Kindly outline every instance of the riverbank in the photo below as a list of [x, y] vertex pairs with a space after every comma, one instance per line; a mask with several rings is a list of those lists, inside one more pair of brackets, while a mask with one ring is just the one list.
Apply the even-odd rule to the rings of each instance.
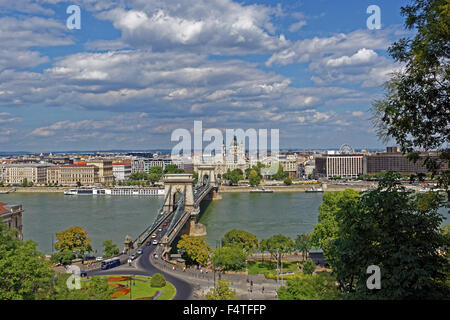
[[[300, 185], [293, 185], [285, 186], [287, 185], [275, 186], [263, 186], [267, 190], [273, 190], [273, 192], [305, 192], [315, 186], [316, 189], [322, 187], [321, 184], [304, 184]], [[359, 191], [365, 190], [371, 187], [371, 184], [351, 185], [333, 185], [327, 184], [327, 186], [323, 188], [325, 192], [337, 191], [341, 191], [347, 189], [353, 189]], [[255, 187], [239, 186], [229, 186], [221, 185], [219, 188], [219, 193], [231, 193], [235, 192], [239, 193], [246, 193], [256, 189], [260, 189], [261, 186]]]
[[10, 191], [10, 193], [15, 193], [13, 192], [22, 193], [65, 193], [63, 192], [69, 188], [65, 187], [67, 188], [61, 187], [0, 187], [0, 191]]

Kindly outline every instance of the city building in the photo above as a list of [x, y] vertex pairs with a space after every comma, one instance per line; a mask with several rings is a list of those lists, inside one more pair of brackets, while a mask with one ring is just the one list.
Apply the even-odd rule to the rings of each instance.
[[11, 205], [5, 204], [7, 203], [0, 202], [0, 218], [1, 216], [0, 222], [4, 222], [9, 230], [13, 229], [17, 230], [16, 237], [21, 240], [23, 239], [22, 226], [22, 214], [23, 212], [22, 205], [15, 204]]
[[97, 167], [98, 169], [98, 174], [99, 182], [103, 184], [111, 184], [114, 180], [112, 161], [113, 160], [101, 159], [91, 159], [86, 161], [86, 166], [92, 165]]
[[315, 157], [316, 173], [320, 176], [328, 178], [334, 177], [351, 178], [356, 178], [364, 173], [363, 158], [365, 157], [361, 154], [328, 154], [321, 157]]
[[131, 175], [132, 167], [131, 161], [126, 161], [122, 162], [113, 162], [112, 164], [113, 168], [113, 172], [114, 178], [116, 182], [120, 182], [127, 181]]
[[71, 165], [62, 165], [49, 167], [47, 170], [47, 184], [53, 184], [67, 186], [87, 185], [91, 185], [99, 183], [99, 176], [98, 174], [99, 170], [97, 166], [91, 165], [73, 164]]
[[10, 185], [19, 185], [26, 181], [35, 185], [45, 185], [47, 181], [47, 169], [50, 165], [49, 164], [27, 163], [15, 163], [11, 164], [0, 164], [0, 178], [3, 184]]

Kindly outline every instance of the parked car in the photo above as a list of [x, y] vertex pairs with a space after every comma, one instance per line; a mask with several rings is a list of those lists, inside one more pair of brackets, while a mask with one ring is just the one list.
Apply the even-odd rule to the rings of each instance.
[[134, 260], [138, 257], [134, 254], [132, 254], [130, 257], [131, 260]]
[[96, 257], [95, 260], [96, 261], [103, 261], [103, 257], [99, 256], [100, 257]]
[[159, 242], [155, 239], [154, 241], [153, 239], [153, 245], [157, 245], [158, 243]]
[[138, 249], [137, 252], [137, 254], [141, 255], [142, 253], [143, 255], [143, 249]]

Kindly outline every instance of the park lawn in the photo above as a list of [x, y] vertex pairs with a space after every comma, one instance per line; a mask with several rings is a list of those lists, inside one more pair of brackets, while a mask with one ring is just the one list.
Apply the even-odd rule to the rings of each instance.
[[[162, 291], [161, 295], [156, 298], [156, 300], [171, 300], [175, 296], [176, 290], [174, 286], [170, 283], [166, 281], [166, 285], [161, 288], [150, 287], [150, 281], [151, 277], [141, 276], [132, 276], [133, 279], [131, 283], [131, 300], [142, 298], [152, 297], [157, 291]], [[115, 300], [130, 300], [130, 293], [126, 293], [128, 294], [112, 299]], [[112, 276], [100, 276], [99, 278], [107, 279], [111, 277], [129, 277], [129, 275], [114, 275]], [[130, 281], [126, 281], [113, 282], [109, 282], [112, 284], [130, 285]]]
[[[248, 273], [251, 274], [259, 274], [276, 273], [276, 261], [249, 261], [248, 264]], [[298, 270], [297, 261], [294, 261], [290, 262], [283, 262], [283, 267], [281, 272], [285, 272], [296, 271]]]

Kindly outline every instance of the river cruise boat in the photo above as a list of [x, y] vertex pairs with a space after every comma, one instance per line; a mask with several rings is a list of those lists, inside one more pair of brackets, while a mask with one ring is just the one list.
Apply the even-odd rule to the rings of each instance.
[[266, 190], [263, 186], [261, 189], [250, 190], [250, 193], [273, 193], [273, 190], [267, 189]]
[[144, 188], [122, 187], [117, 187], [115, 188], [83, 188], [71, 189], [64, 191], [64, 195], [102, 195], [123, 196], [160, 196], [164, 195], [164, 189], [154, 188]]
[[322, 188], [315, 188], [313, 185], [313, 187], [305, 191], [305, 192], [314, 193], [322, 193], [324, 192]]

